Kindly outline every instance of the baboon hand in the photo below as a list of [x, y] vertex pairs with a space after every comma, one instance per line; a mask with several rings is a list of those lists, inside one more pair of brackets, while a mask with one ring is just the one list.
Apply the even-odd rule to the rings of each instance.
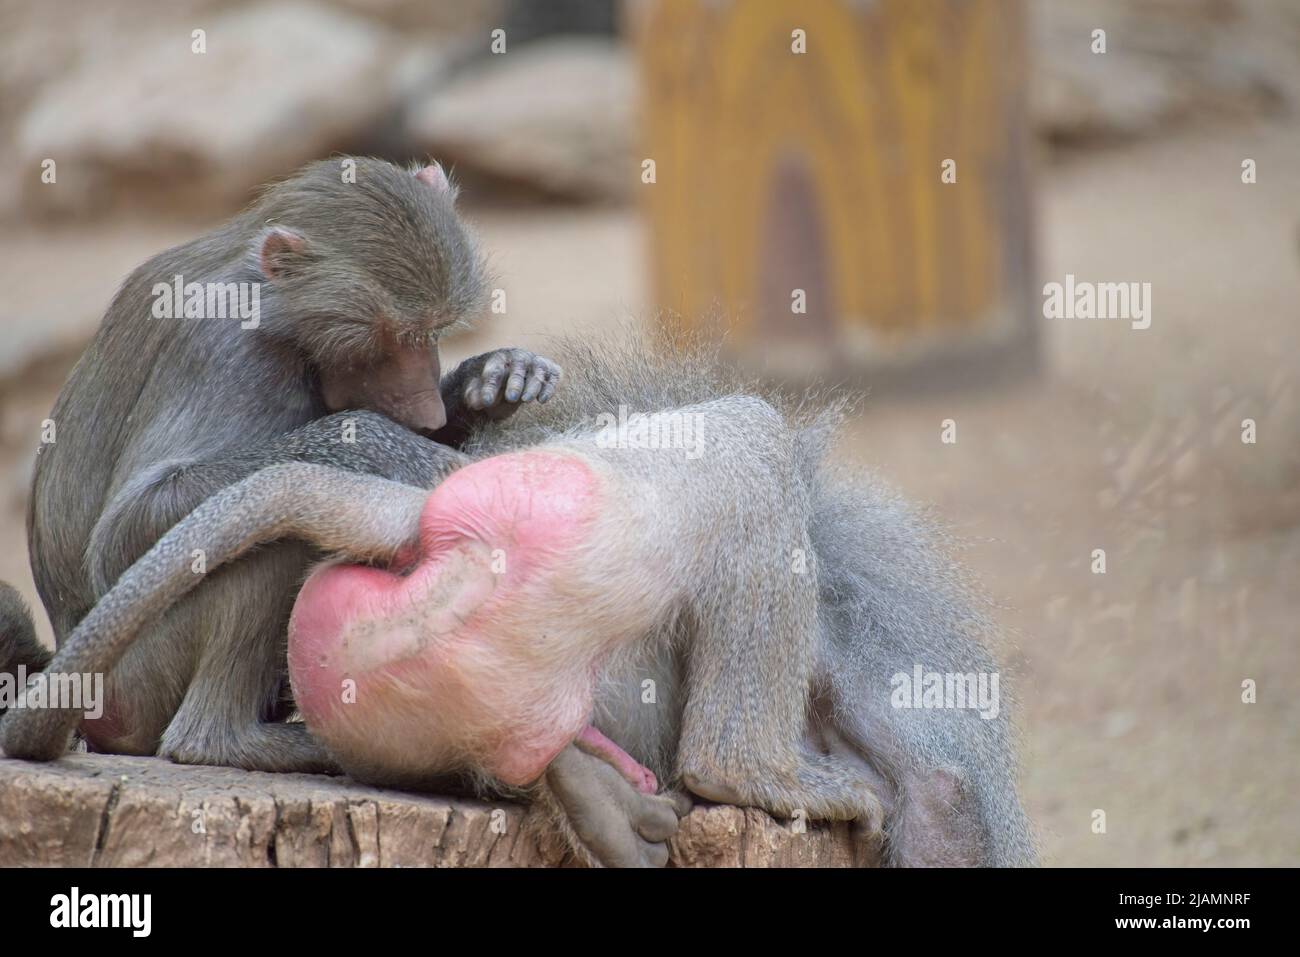
[[524, 349], [508, 348], [485, 353], [467, 360], [458, 367], [455, 373], [456, 380], [461, 384], [461, 397], [466, 408], [482, 413], [493, 419], [504, 419], [513, 413], [521, 404], [535, 401], [546, 403], [554, 393], [562, 374], [560, 366], [552, 361]]
[[678, 819], [689, 810], [690, 802], [682, 795], [658, 795], [644, 793], [628, 781], [624, 773], [604, 759], [570, 744], [559, 754], [547, 769], [546, 782], [565, 813], [571, 828], [595, 862], [606, 867], [663, 867], [668, 861], [667, 841], [677, 832]]

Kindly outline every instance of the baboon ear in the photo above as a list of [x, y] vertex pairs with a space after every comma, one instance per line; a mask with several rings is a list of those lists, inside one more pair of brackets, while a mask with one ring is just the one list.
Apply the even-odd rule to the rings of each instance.
[[436, 192], [446, 194], [454, 200], [457, 194], [456, 190], [451, 184], [440, 164], [434, 163], [418, 171], [415, 175], [417, 179], [433, 188]]
[[272, 226], [262, 232], [257, 249], [258, 265], [263, 275], [268, 279], [275, 279], [288, 272], [303, 261], [307, 246], [305, 238], [301, 234], [282, 227]]

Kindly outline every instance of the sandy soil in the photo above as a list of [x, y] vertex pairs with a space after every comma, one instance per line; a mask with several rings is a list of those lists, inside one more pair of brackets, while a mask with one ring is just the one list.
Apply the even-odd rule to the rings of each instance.
[[[870, 401], [847, 430], [842, 451], [925, 503], [968, 544], [960, 557], [991, 594], [1024, 702], [1025, 796], [1051, 864], [1300, 864], [1300, 647], [1295, 588], [1300, 570], [1300, 409], [1296, 358], [1300, 340], [1300, 130], [1243, 126], [1091, 156], [1041, 175], [1041, 274], [1048, 280], [1145, 281], [1153, 283], [1153, 327], [1139, 332], [1120, 322], [1048, 322], [1044, 374], [1033, 382], [970, 394]], [[482, 213], [481, 231], [509, 297], [509, 313], [455, 344], [452, 358], [509, 342], [538, 345], [540, 331], [606, 328], [621, 317], [647, 315], [640, 226], [632, 212], [542, 209]], [[198, 227], [172, 225], [83, 232], [68, 230], [0, 239], [9, 317], [32, 322], [53, 304], [84, 330], [132, 264]], [[0, 574], [28, 589], [22, 514], [36, 431], [71, 360], [65, 356], [0, 385]], [[1244, 157], [1258, 160], [1259, 184], [1239, 182]], [[1258, 443], [1241, 444], [1240, 422], [1256, 419]], [[940, 443], [940, 422], [957, 421], [957, 444]], [[1244, 679], [1258, 682], [1258, 704], [1241, 703]], [[1106, 549], [1107, 573], [1090, 570], [1094, 548]], [[1092, 834], [1092, 813], [1106, 811], [1107, 833]]]

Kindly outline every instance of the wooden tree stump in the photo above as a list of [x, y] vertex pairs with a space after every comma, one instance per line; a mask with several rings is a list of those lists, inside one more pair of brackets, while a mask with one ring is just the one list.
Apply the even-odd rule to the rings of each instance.
[[[39, 764], [0, 758], [0, 866], [507, 867], [575, 866], [576, 862], [554, 837], [541, 816], [520, 804], [439, 797], [361, 786], [346, 778], [297, 774], [273, 774], [214, 767], [180, 766], [160, 759], [72, 753], [56, 763]], [[877, 862], [875, 849], [853, 839], [848, 824], [807, 823], [802, 829], [752, 808], [700, 805], [691, 811], [671, 845], [671, 867], [869, 866]]]

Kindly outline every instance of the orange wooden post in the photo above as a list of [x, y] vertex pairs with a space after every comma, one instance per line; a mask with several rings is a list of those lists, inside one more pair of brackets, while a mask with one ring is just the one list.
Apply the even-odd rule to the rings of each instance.
[[641, 185], [649, 222], [654, 294], [674, 327], [713, 333], [725, 328], [730, 351], [767, 369], [794, 376], [868, 371], [872, 382], [942, 369], [945, 379], [1026, 362], [1035, 355], [1037, 300], [1033, 295], [1025, 96], [1024, 9], [1018, 0], [642, 0], [631, 7], [643, 75], [644, 156], [653, 161], [654, 182]]

